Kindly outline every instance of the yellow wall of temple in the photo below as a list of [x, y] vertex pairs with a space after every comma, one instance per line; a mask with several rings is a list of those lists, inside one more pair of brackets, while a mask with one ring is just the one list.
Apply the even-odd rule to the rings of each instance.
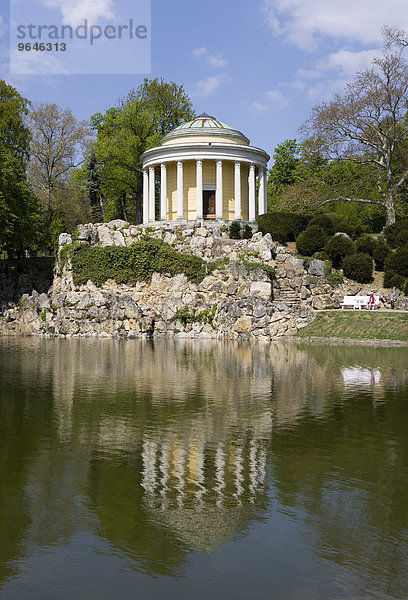
[[184, 161], [183, 187], [184, 207], [183, 214], [183, 218], [187, 220], [196, 220], [196, 160], [192, 161]]
[[249, 187], [248, 183], [249, 169], [248, 165], [244, 163], [241, 163], [241, 219], [246, 222], [249, 218]]
[[234, 220], [235, 214], [235, 163], [231, 161], [223, 161], [223, 219], [228, 220]]
[[215, 184], [216, 180], [216, 164], [215, 160], [204, 160], [203, 163], [203, 184]]
[[[183, 218], [187, 220], [196, 220], [196, 160], [190, 160], [183, 163], [183, 189], [184, 203]], [[228, 220], [235, 220], [235, 161], [223, 161], [223, 219]], [[167, 163], [167, 220], [177, 220], [177, 162]], [[245, 221], [249, 219], [249, 198], [248, 181], [249, 169], [245, 162], [241, 162], [241, 206], [242, 208], [241, 219]], [[203, 184], [215, 184], [216, 180], [216, 160], [203, 160]]]
[[167, 220], [177, 220], [177, 170], [176, 163], [167, 163]]

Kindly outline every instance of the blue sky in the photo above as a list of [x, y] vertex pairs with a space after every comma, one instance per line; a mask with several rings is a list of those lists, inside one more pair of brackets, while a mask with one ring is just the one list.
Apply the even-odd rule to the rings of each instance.
[[[312, 106], [341, 91], [356, 71], [367, 67], [372, 57], [381, 51], [381, 29], [384, 24], [396, 25], [408, 31], [408, 0], [227, 0], [173, 0], [151, 0], [151, 72], [146, 76], [159, 77], [184, 85], [198, 113], [205, 111], [241, 130], [251, 139], [251, 143], [263, 148], [271, 155], [275, 146], [288, 138], [296, 137], [298, 128], [307, 117]], [[17, 88], [22, 95], [34, 102], [53, 102], [70, 108], [77, 117], [82, 119], [115, 105], [143, 80], [144, 75], [10, 75], [8, 61], [9, 2], [0, 0], [0, 77]], [[80, 17], [103, 23], [110, 22], [119, 10], [130, 18], [135, 14], [137, 0], [35, 0], [49, 10], [58, 11], [65, 23]]]

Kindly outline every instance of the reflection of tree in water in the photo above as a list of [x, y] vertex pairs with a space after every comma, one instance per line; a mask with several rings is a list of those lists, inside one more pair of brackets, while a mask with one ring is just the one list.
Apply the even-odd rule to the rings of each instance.
[[406, 499], [408, 495], [408, 445], [406, 439], [408, 428], [408, 407], [405, 401], [401, 406], [401, 399], [407, 396], [407, 384], [396, 396], [393, 384], [382, 388], [387, 402], [379, 404], [375, 401], [375, 393], [351, 394], [345, 399], [340, 391], [332, 390], [327, 400], [327, 409], [323, 419], [317, 421], [306, 415], [298, 420], [296, 428], [276, 430], [272, 439], [272, 468], [276, 497], [283, 506], [304, 511], [310, 534], [310, 542], [317, 555], [356, 571], [366, 584], [366, 590], [374, 590], [397, 597], [408, 588], [408, 515]]
[[[27, 546], [60, 544], [85, 527], [95, 531], [128, 558], [131, 567], [154, 573], [178, 575], [191, 550], [211, 551], [246, 531], [252, 521], [264, 518], [270, 506], [266, 496], [271, 493], [284, 506], [304, 511], [316, 554], [362, 571], [380, 589], [386, 590], [379, 579], [380, 566], [385, 572], [384, 581], [389, 583], [395, 574], [394, 590], [402, 589], [407, 557], [401, 532], [407, 529], [406, 511], [408, 457], [405, 436], [408, 424], [405, 406], [394, 398], [407, 388], [405, 364], [401, 364], [402, 351], [391, 349], [297, 346], [288, 344], [255, 345], [209, 342], [116, 343], [111, 340], [31, 340], [9, 342], [14, 351], [3, 353], [8, 376], [0, 379], [0, 441], [7, 453], [0, 454], [0, 478], [8, 483], [0, 499], [0, 535], [11, 541], [1, 550], [4, 563], [21, 555], [23, 537]], [[379, 368], [381, 375], [378, 385], [345, 389], [342, 367]], [[83, 495], [83, 514], [78, 515], [74, 496]], [[363, 557], [357, 567], [356, 552]]]

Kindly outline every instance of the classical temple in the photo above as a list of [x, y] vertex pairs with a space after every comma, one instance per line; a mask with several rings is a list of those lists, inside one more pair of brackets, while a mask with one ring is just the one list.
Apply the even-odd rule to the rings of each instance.
[[[250, 145], [250, 140], [241, 132], [219, 121], [213, 116], [203, 113], [191, 121], [184, 123], [167, 134], [162, 140], [160, 146], [151, 149], [142, 154], [143, 168], [143, 224], [159, 221], [199, 221], [203, 220], [256, 222], [256, 215], [267, 213], [267, 163], [270, 157], [261, 149]], [[159, 215], [156, 209], [155, 203], [156, 183], [160, 181]]]

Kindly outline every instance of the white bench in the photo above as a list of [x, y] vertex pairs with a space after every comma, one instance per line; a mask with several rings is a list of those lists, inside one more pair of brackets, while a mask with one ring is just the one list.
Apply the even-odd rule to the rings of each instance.
[[346, 308], [359, 309], [363, 308], [366, 309], [370, 308], [374, 309], [378, 308], [379, 304], [379, 296], [374, 296], [374, 303], [372, 306], [369, 301], [371, 296], [344, 296], [343, 302], [341, 304], [342, 309]]

